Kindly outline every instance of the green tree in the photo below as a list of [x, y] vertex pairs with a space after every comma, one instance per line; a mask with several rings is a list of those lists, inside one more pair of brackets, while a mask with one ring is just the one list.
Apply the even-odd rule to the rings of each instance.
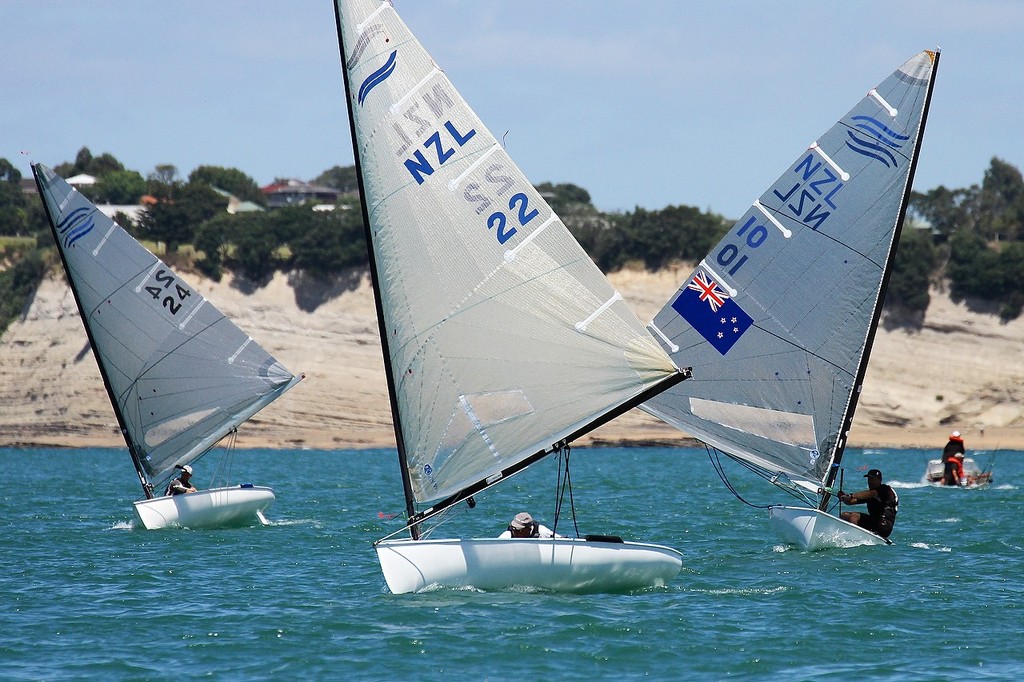
[[195, 230], [204, 222], [226, 208], [227, 200], [204, 184], [172, 184], [170, 188], [171, 196], [164, 197], [142, 211], [139, 223], [139, 234], [144, 238], [164, 243], [168, 253], [175, 253], [180, 245], [191, 241]]
[[93, 194], [105, 203], [127, 205], [137, 204], [146, 191], [146, 182], [140, 173], [130, 170], [115, 170], [107, 173], [99, 178], [93, 189]]
[[885, 299], [885, 309], [894, 309], [922, 317], [930, 302], [929, 284], [931, 276], [937, 266], [938, 254], [928, 229], [905, 227], [901, 234], [897, 247], [896, 255]]
[[45, 274], [45, 265], [39, 249], [30, 249], [29, 250], [12, 254], [8, 253], [4, 256], [13, 260], [13, 265], [0, 271], [0, 336], [4, 332], [10, 323], [19, 316]]
[[193, 236], [193, 246], [201, 254], [196, 264], [201, 272], [217, 281], [221, 280], [225, 261], [228, 256], [231, 236], [235, 231], [242, 216], [236, 216], [224, 212], [214, 216], [197, 227]]
[[982, 236], [973, 230], [958, 230], [950, 240], [950, 257], [946, 268], [951, 284], [951, 294], [955, 300], [962, 300], [968, 297], [989, 298], [991, 279], [990, 274], [996, 268], [998, 257], [996, 253], [988, 248]]
[[147, 177], [147, 193], [159, 198], [165, 198], [169, 197], [174, 193], [175, 189], [181, 185], [177, 179], [178, 170], [173, 164], [160, 164], [155, 167], [153, 171]]
[[293, 266], [319, 279], [326, 279], [348, 268], [368, 264], [365, 242], [365, 233], [361, 213], [356, 205], [327, 212], [309, 211], [305, 229], [296, 234], [290, 245], [293, 253]]
[[201, 165], [191, 172], [188, 179], [188, 183], [202, 183], [228, 192], [240, 199], [264, 205], [265, 198], [255, 181], [239, 169], [207, 165]]
[[355, 166], [335, 166], [322, 173], [313, 180], [313, 184], [334, 188], [344, 193], [358, 193], [358, 179]]
[[270, 213], [245, 213], [234, 217], [232, 222], [233, 230], [232, 240], [234, 245], [231, 258], [231, 268], [258, 283], [266, 281], [277, 268], [275, 254], [281, 244], [275, 229]]
[[560, 216], [596, 213], [596, 209], [592, 206], [590, 194], [584, 189], [574, 184], [554, 184], [546, 182], [535, 186], [540, 193], [556, 213]]
[[27, 203], [20, 186], [21, 174], [6, 158], [0, 158], [0, 235], [23, 235], [27, 233], [28, 224], [27, 213]]

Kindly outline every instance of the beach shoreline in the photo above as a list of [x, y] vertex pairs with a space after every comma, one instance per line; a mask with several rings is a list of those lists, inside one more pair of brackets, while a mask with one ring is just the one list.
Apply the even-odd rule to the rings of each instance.
[[[236, 444], [242, 448], [327, 449], [395, 448], [395, 442], [371, 286], [358, 272], [327, 286], [280, 273], [257, 290], [226, 278], [220, 282], [189, 276], [203, 294], [293, 372], [306, 374], [303, 381], [240, 427]], [[1003, 323], [995, 316], [974, 312], [933, 289], [931, 305], [920, 329], [879, 327], [849, 438], [848, 448], [941, 449], [953, 429], [963, 432], [968, 450], [1024, 450], [1024, 363], [1003, 360], [1024, 357], [1024, 319]], [[63, 276], [45, 278], [22, 319], [12, 323], [0, 341], [0, 447], [120, 447], [124, 446], [74, 302]], [[576, 447], [637, 446], [700, 447], [700, 443], [635, 408], [573, 443]], [[650, 320], [690, 270], [682, 266], [653, 273], [625, 269], [608, 277], [643, 321]]]

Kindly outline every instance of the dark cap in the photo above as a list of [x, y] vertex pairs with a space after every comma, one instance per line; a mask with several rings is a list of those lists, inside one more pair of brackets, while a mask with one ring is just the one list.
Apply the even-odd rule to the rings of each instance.
[[881, 471], [877, 469], [871, 469], [863, 476], [869, 478], [877, 478], [881, 479], [882, 475]]

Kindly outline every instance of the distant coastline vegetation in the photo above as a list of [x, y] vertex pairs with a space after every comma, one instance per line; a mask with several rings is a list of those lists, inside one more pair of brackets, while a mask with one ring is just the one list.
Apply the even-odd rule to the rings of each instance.
[[[107, 153], [96, 156], [83, 146], [72, 161], [57, 165], [54, 172], [65, 178], [87, 173], [97, 182], [78, 188], [95, 203], [130, 207], [142, 205], [134, 220], [126, 214], [115, 215], [117, 222], [176, 268], [197, 271], [218, 281], [227, 271], [240, 276], [257, 288], [267, 283], [276, 271], [301, 271], [304, 276], [327, 282], [368, 265], [355, 168], [335, 166], [308, 182], [337, 191], [330, 211], [309, 202], [268, 209], [267, 195], [240, 169], [200, 165], [183, 180], [174, 165], [159, 165], [145, 178]], [[952, 298], [1008, 320], [1018, 317], [1024, 307], [1024, 179], [1017, 168], [994, 157], [979, 184], [953, 190], [941, 186], [923, 193], [913, 193], [884, 307], [889, 324], [919, 326], [928, 307], [930, 285], [948, 286]], [[655, 271], [678, 263], [699, 261], [733, 224], [726, 217], [689, 206], [670, 206], [655, 210], [640, 208], [621, 213], [604, 213], [594, 208], [588, 191], [575, 185], [545, 182], [536, 186], [598, 265], [607, 273], [630, 267]], [[0, 335], [25, 310], [43, 276], [58, 263], [40, 200], [24, 190], [22, 174], [6, 159], [0, 158]], [[230, 202], [244, 202], [253, 210], [228, 212]]]

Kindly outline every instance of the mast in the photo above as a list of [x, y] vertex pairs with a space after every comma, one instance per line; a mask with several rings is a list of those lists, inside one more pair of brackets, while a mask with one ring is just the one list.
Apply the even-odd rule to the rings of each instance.
[[891, 275], [898, 243], [908, 206], [932, 97], [940, 56], [940, 51], [929, 52], [933, 58], [929, 82], [910, 167], [903, 194], [903, 198], [894, 229], [895, 233], [893, 238], [885, 265], [871, 321], [850, 397], [842, 422], [832, 463], [824, 482], [824, 491], [817, 509], [825, 511], [831, 496], [830, 490], [835, 481], [846, 445], [846, 437], [852, 426], [853, 417], [861, 391], [868, 361], [880, 318], [883, 301]]
[[[411, 481], [406, 462], [406, 447], [401, 426], [400, 415], [385, 320], [381, 298], [377, 267], [372, 237], [372, 230], [365, 199], [366, 195], [355, 124], [343, 29], [339, 4], [343, 0], [335, 0], [335, 11], [341, 61], [346, 97], [346, 105], [349, 116], [350, 130], [360, 198], [360, 205], [363, 221], [380, 339], [387, 381], [390, 403], [406, 506], [407, 517], [411, 523], [416, 513]], [[418, 525], [410, 525], [410, 533], [413, 540], [418, 540], [420, 535]]]
[[37, 165], [33, 163], [32, 168], [37, 187], [61, 260], [64, 271], [74, 298], [105, 388], [119, 426], [122, 437], [125, 441], [145, 495], [148, 500], [154, 498], [152, 486], [149, 482], [142, 467], [141, 458], [129, 434], [117, 400], [108, 377], [107, 371], [103, 361], [96, 351], [96, 344], [79, 296], [78, 288], [70, 275], [70, 271], [64, 252], [59, 243], [60, 237], [57, 231], [55, 222], [46, 199], [47, 195], [39, 176]]

